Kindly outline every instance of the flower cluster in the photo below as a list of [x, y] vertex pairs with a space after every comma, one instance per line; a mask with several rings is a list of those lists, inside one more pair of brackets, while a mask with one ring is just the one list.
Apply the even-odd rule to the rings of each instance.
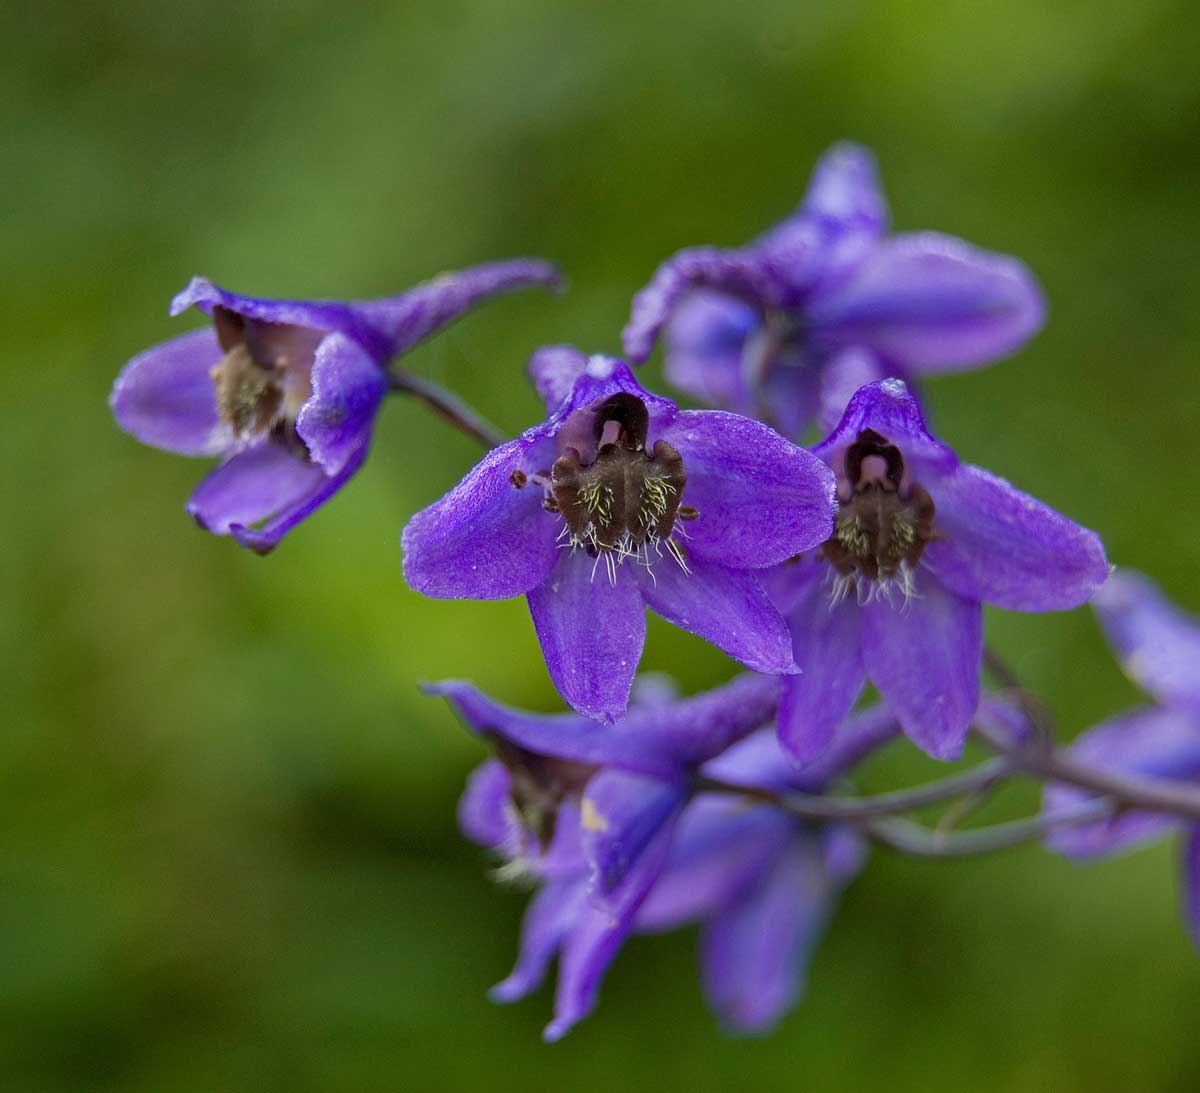
[[[620, 359], [556, 344], [533, 352], [528, 373], [547, 415], [513, 440], [498, 436], [457, 399], [395, 363], [406, 350], [492, 295], [559, 281], [552, 265], [522, 258], [442, 276], [396, 298], [352, 303], [266, 300], [235, 295], [197, 278], [171, 306], [206, 311], [213, 325], [141, 353], [119, 375], [110, 404], [120, 425], [146, 444], [222, 460], [186, 506], [201, 527], [263, 553], [341, 488], [363, 463], [384, 395], [416, 395], [490, 449], [456, 487], [412, 517], [402, 534], [404, 576], [415, 591], [434, 597], [489, 600], [525, 596], [550, 677], [572, 712], [537, 714], [510, 709], [460, 680], [432, 685], [494, 753], [471, 777], [459, 814], [464, 833], [502, 858], [501, 877], [535, 884], [515, 970], [493, 993], [508, 1002], [535, 990], [556, 956], [559, 981], [549, 1039], [559, 1038], [594, 1007], [601, 979], [627, 935], [700, 922], [703, 989], [724, 1025], [743, 1032], [769, 1029], [799, 996], [807, 960], [870, 840], [912, 854], [975, 854], [1039, 837], [1070, 857], [1106, 854], [1167, 830], [1184, 829], [1187, 921], [1200, 941], [1200, 791], [1200, 626], [1175, 611], [1139, 576], [1111, 573], [1100, 537], [992, 473], [967, 463], [928, 429], [914, 384], [931, 374], [979, 366], [1018, 350], [1042, 325], [1042, 292], [1022, 263], [931, 232], [888, 236], [886, 206], [868, 152], [842, 144], [823, 157], [797, 213], [743, 249], [687, 248], [666, 261], [633, 301]], [[1092, 600], [1127, 668], [1160, 702], [1092, 730], [1067, 751], [1055, 749], [1044, 713], [984, 643], [983, 604], [1020, 612], [1067, 611]], [[727, 653], [748, 671], [692, 698], [638, 672], [648, 609]], [[845, 796], [845, 780], [857, 764], [902, 735], [938, 761], [958, 760], [972, 728], [1002, 755], [935, 783], [866, 799]], [[1047, 784], [1043, 814], [1006, 825], [952, 832], [980, 795], [1019, 773]], [[662, 334], [668, 380], [713, 409], [685, 409], [640, 384], [629, 367], [647, 359]], [[933, 832], [903, 816], [937, 802], [957, 802]], [[982, 696], [985, 665], [1007, 693]], [[855, 710], [869, 679], [882, 701]], [[809, 448], [798, 443], [814, 425], [827, 435]]]

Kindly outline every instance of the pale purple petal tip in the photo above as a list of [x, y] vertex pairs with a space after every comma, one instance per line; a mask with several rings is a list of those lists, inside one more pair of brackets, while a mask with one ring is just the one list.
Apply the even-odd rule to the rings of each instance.
[[483, 847], [501, 848], [508, 840], [509, 826], [507, 816], [511, 779], [508, 771], [499, 760], [489, 759], [471, 772], [458, 804], [457, 817], [460, 829], [467, 838]]
[[306, 444], [312, 458], [323, 466], [327, 474], [336, 474], [369, 441], [376, 414], [387, 388], [386, 372], [358, 343], [343, 335], [335, 334], [323, 338], [316, 350], [312, 374], [313, 393], [301, 409], [296, 422], [297, 432]]
[[803, 213], [821, 218], [840, 228], [858, 228], [880, 235], [886, 230], [888, 219], [887, 204], [879, 182], [875, 157], [867, 148], [850, 142], [840, 142], [825, 152], [815, 167], [801, 209]]
[[588, 359], [586, 354], [569, 345], [554, 345], [540, 348], [533, 353], [528, 364], [528, 371], [536, 391], [550, 413], [556, 411], [571, 394], [577, 381], [584, 372]]
[[145, 351], [132, 359], [121, 372], [114, 385], [109, 403], [118, 425], [144, 443], [183, 455], [206, 456], [220, 454], [229, 448], [233, 440], [220, 425], [211, 370], [221, 360], [222, 352], [210, 327], [177, 337]]

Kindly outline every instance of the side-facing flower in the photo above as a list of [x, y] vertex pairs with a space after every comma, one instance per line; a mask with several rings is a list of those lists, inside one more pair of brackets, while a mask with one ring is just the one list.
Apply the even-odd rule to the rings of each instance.
[[869, 383], [855, 394], [835, 432], [812, 450], [836, 472], [839, 508], [834, 533], [817, 552], [787, 562], [772, 573], [768, 586], [791, 626], [795, 661], [801, 672], [785, 679], [779, 731], [785, 748], [801, 763], [820, 755], [869, 676], [895, 713], [907, 734], [933, 757], [957, 759], [979, 699], [983, 603], [1032, 612], [1073, 608], [1085, 602], [1107, 577], [1108, 566], [1099, 537], [987, 471], [960, 462], [953, 451], [929, 434], [915, 399], [899, 379]]
[[[1144, 575], [1119, 570], [1093, 602], [1108, 637], [1128, 674], [1157, 700], [1157, 704], [1132, 710], [1083, 733], [1071, 746], [1070, 755], [1100, 770], [1200, 784], [1200, 620], [1179, 611]], [[1058, 828], [1047, 838], [1048, 846], [1067, 856], [1081, 860], [1125, 851], [1168, 833], [1180, 832], [1184, 921], [1196, 946], [1200, 948], [1200, 827], [1163, 814], [1136, 810], [1119, 813], [1107, 820]], [[1091, 799], [1085, 790], [1052, 783], [1043, 794], [1046, 815], [1068, 814]]]
[[[769, 1028], [798, 995], [804, 967], [840, 889], [859, 869], [862, 848], [848, 828], [816, 829], [775, 808], [727, 792], [690, 795], [698, 772], [750, 790], [816, 792], [895, 733], [894, 719], [880, 709], [852, 720], [825, 761], [798, 777], [768, 730], [746, 737], [751, 728], [770, 718], [778, 688], [765, 677], [745, 677], [700, 696], [673, 702], [633, 705], [622, 723], [605, 728], [576, 715], [534, 715], [500, 706], [463, 683], [441, 684], [431, 690], [447, 696], [472, 728], [494, 741], [499, 755], [473, 773], [459, 809], [465, 834], [507, 859], [500, 875], [530, 877], [539, 887], [527, 911], [516, 968], [492, 991], [495, 1001], [515, 1001], [537, 988], [556, 954], [559, 962], [554, 1021], [546, 1028], [547, 1039], [558, 1039], [594, 1008], [602, 977], [630, 932], [658, 932], [696, 921], [706, 922], [701, 953], [705, 989], [715, 1010], [734, 1030], [756, 1032]], [[547, 831], [548, 805], [555, 821]]]
[[430, 596], [491, 599], [525, 594], [551, 676], [569, 705], [590, 716], [611, 721], [623, 713], [645, 639], [645, 607], [718, 646], [755, 671], [782, 673], [793, 670], [787, 629], [754, 573], [821, 542], [832, 530], [834, 478], [822, 462], [758, 422], [727, 413], [684, 411], [639, 386], [623, 362], [556, 347], [534, 355], [534, 379], [551, 412], [548, 420], [494, 450], [440, 501], [414, 516], [403, 533], [405, 575], [413, 588]]
[[666, 327], [666, 370], [671, 383], [708, 403], [771, 420], [795, 437], [813, 419], [831, 429], [857, 386], [892, 375], [910, 379], [929, 373], [976, 367], [1014, 352], [1042, 326], [1044, 307], [1038, 284], [1020, 261], [973, 247], [959, 239], [932, 232], [887, 236], [888, 213], [869, 151], [842, 143], [828, 151], [816, 167], [805, 199], [791, 217], [743, 249], [689, 248], [666, 260], [634, 301], [624, 336], [625, 353], [632, 363], [647, 359], [661, 330]]
[[128, 363], [115, 382], [109, 403], [120, 426], [145, 443], [184, 455], [221, 457], [223, 461], [195, 490], [186, 508], [201, 526], [216, 534], [231, 534], [240, 544], [262, 553], [270, 551], [289, 530], [323, 504], [357, 471], [367, 452], [377, 411], [388, 386], [386, 363], [492, 296], [535, 285], [556, 286], [559, 274], [548, 263], [523, 259], [478, 266], [441, 276], [397, 297], [359, 302], [272, 300], [237, 295], [197, 277], [171, 303], [172, 316], [194, 306], [211, 316], [212, 327], [188, 333], [147, 350]]

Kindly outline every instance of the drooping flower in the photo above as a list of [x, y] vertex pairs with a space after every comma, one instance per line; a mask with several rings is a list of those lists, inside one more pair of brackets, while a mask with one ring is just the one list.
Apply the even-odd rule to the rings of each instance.
[[772, 715], [778, 687], [765, 677], [745, 677], [693, 699], [633, 704], [625, 720], [609, 728], [575, 715], [534, 715], [500, 706], [464, 683], [438, 685], [471, 727], [496, 743], [499, 758], [486, 761], [472, 776], [458, 812], [464, 834], [507, 859], [501, 874], [525, 876], [539, 884], [525, 918], [518, 961], [511, 975], [492, 990], [495, 1001], [512, 1002], [536, 990], [556, 954], [559, 962], [554, 1016], [545, 1037], [557, 1040], [593, 1009], [607, 968], [630, 932], [659, 932], [703, 921], [701, 964], [706, 994], [722, 1021], [739, 1032], [764, 1032], [792, 1005], [800, 991], [804, 969], [841, 889], [861, 867], [862, 847], [845, 827], [815, 828], [774, 807], [726, 792], [691, 794], [697, 772], [749, 790], [817, 792], [895, 734], [895, 720], [881, 707], [852, 719], [826, 757], [799, 776], [780, 751], [771, 729], [746, 735]]
[[441, 276], [397, 297], [359, 302], [272, 300], [237, 295], [197, 277], [171, 303], [172, 316], [196, 306], [212, 318], [212, 327], [190, 332], [147, 350], [128, 363], [115, 382], [109, 404], [120, 426], [145, 443], [184, 455], [222, 457], [222, 462], [195, 490], [186, 509], [202, 527], [264, 554], [273, 548], [287, 532], [328, 500], [358, 469], [367, 453], [377, 410], [387, 389], [386, 363], [492, 296], [535, 285], [556, 286], [558, 272], [548, 263], [523, 259], [478, 266]]
[[788, 631], [754, 573], [823, 541], [832, 529], [833, 476], [822, 462], [760, 423], [727, 413], [684, 411], [641, 388], [622, 362], [558, 347], [538, 353], [531, 363], [536, 385], [548, 402], [549, 420], [494, 450], [440, 501], [414, 516], [403, 533], [405, 575], [413, 589], [437, 597], [493, 599], [525, 594], [552, 679], [570, 706], [590, 716], [611, 721], [623, 713], [642, 649], [646, 607], [679, 626], [710, 641], [755, 671], [782, 673], [792, 669]]
[[890, 375], [911, 380], [925, 374], [976, 367], [1015, 352], [1043, 325], [1044, 306], [1039, 285], [1021, 262], [931, 231], [887, 237], [888, 213], [869, 151], [844, 143], [829, 150], [817, 165], [804, 201], [791, 217], [742, 249], [687, 248], [664, 262], [635, 300], [623, 337], [626, 356], [635, 364], [646, 360], [665, 326], [667, 378], [677, 387], [708, 403], [775, 422], [785, 432], [796, 437], [810, 421], [832, 429], [854, 389]]
[[[1156, 705], [1141, 707], [1105, 722], [1081, 735], [1070, 747], [1070, 755], [1093, 767], [1111, 772], [1200, 784], [1200, 621], [1171, 604], [1147, 578], [1131, 571], [1116, 572], [1093, 602], [1101, 623], [1129, 676], [1158, 700]], [[1078, 859], [1094, 858], [1127, 850], [1167, 834], [1180, 833], [1184, 921], [1195, 944], [1200, 948], [1200, 826], [1164, 814], [1134, 810], [1121, 812], [1106, 820], [1057, 828], [1046, 840], [1059, 853]], [[1043, 794], [1046, 815], [1062, 815], [1080, 807], [1091, 798], [1085, 789], [1050, 783]]]
[[987, 471], [960, 462], [953, 451], [929, 434], [917, 403], [901, 380], [890, 379], [866, 385], [855, 394], [835, 432], [813, 449], [837, 473], [839, 503], [834, 533], [819, 550], [789, 562], [772, 572], [767, 586], [789, 621], [798, 673], [785, 679], [779, 732], [784, 746], [801, 764], [820, 754], [870, 677], [894, 712], [907, 735], [933, 757], [958, 758], [979, 699], [983, 602], [1017, 611], [1063, 610], [1083, 604], [1107, 577], [1108, 566], [1099, 537]]

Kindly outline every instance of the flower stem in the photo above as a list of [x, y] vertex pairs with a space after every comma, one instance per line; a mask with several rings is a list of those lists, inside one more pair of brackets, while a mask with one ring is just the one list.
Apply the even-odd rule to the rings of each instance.
[[505, 442], [507, 438], [502, 432], [456, 395], [441, 386], [417, 376], [401, 368], [394, 366], [388, 372], [389, 390], [413, 396], [440, 417], [487, 448], [494, 448]]

